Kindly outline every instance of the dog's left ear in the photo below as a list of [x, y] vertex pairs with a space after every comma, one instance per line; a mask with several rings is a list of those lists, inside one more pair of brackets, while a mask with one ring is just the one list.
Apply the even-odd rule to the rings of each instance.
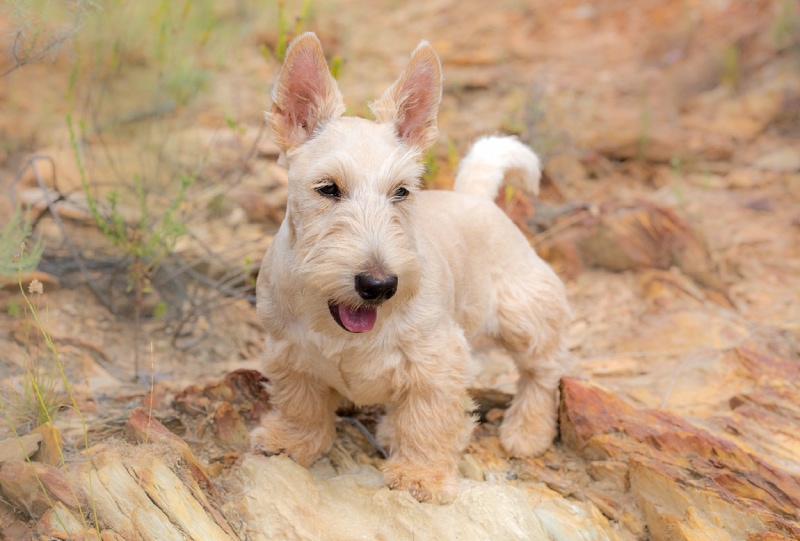
[[411, 146], [417, 147], [424, 153], [438, 138], [437, 115], [442, 93], [442, 75], [440, 59], [427, 41], [422, 41], [412, 53], [411, 61], [399, 78], [377, 99], [369, 106], [379, 123], [394, 123], [399, 138]]

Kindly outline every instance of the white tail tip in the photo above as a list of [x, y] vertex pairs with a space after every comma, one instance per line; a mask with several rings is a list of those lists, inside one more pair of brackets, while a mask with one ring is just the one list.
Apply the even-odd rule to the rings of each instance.
[[515, 136], [490, 136], [481, 138], [475, 142], [469, 152], [460, 163], [454, 184], [454, 191], [471, 194], [494, 200], [500, 187], [507, 183], [523, 191], [534, 194], [538, 194], [541, 175], [540, 161], [537, 155], [526, 145], [520, 142]]

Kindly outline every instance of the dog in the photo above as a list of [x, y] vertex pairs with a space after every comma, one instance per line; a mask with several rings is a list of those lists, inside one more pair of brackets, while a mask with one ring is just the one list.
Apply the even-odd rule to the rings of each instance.
[[539, 158], [526, 146], [511, 136], [479, 139], [461, 163], [452, 191], [422, 190], [423, 156], [438, 138], [437, 115], [442, 93], [441, 61], [427, 41], [420, 42], [402, 75], [370, 106], [376, 120], [345, 116], [342, 96], [326, 62], [320, 42], [312, 32], [292, 41], [272, 93], [273, 104], [267, 115], [288, 172], [287, 214], [263, 259], [257, 282], [257, 313], [267, 331], [264, 366], [274, 407], [251, 433], [252, 452], [268, 454], [285, 453], [302, 465], [309, 465], [332, 446], [335, 438], [335, 411], [343, 399], [357, 405], [384, 404], [387, 410], [377, 429], [377, 439], [390, 453], [381, 470], [389, 488], [409, 491], [419, 501], [448, 502], [456, 496], [457, 463], [473, 429], [472, 404], [467, 391], [473, 369], [468, 338], [480, 332], [493, 336], [513, 357], [519, 369], [518, 391], [500, 429], [501, 444], [513, 456], [538, 456], [547, 450], [556, 435], [557, 397], [565, 350], [563, 335], [569, 312], [563, 282], [536, 254], [523, 234], [492, 201], [505, 181], [536, 191], [540, 175]]

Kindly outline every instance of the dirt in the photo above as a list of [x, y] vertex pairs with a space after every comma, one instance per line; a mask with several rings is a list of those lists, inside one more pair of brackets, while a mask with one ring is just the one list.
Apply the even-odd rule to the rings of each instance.
[[[569, 332], [572, 373], [604, 386], [637, 407], [665, 409], [733, 440], [799, 477], [800, 440], [796, 434], [778, 434], [778, 425], [732, 424], [732, 404], [758, 387], [759, 372], [731, 368], [729, 353], [750, 343], [798, 368], [800, 341], [800, 5], [790, 0], [556, 2], [551, 0], [487, 3], [444, 0], [408, 5], [387, 0], [368, 3], [340, 0], [315, 7], [307, 28], [318, 32], [327, 51], [343, 60], [339, 81], [351, 114], [366, 114], [365, 103], [389, 85], [420, 38], [429, 40], [442, 57], [445, 85], [431, 186], [448, 188], [457, 159], [480, 133], [517, 133], [545, 158], [543, 197], [500, 202], [565, 280], [574, 316]], [[104, 134], [87, 135], [82, 144], [86, 167], [101, 193], [130, 184], [133, 171], [152, 171], [144, 183], [155, 190], [154, 208], [164, 209], [175, 191], [163, 184], [187, 167], [199, 173], [180, 209], [188, 229], [153, 277], [138, 325], [125, 262], [92, 223], [64, 118], [64, 98], [71, 65], [70, 52], [20, 68], [0, 79], [0, 165], [3, 214], [10, 214], [12, 199], [25, 201], [41, 218], [35, 231], [45, 239], [44, 294], [31, 296], [65, 368], [75, 401], [97, 442], [122, 433], [119, 423], [136, 405], [154, 409], [164, 418], [176, 413], [172, 401], [191, 384], [215, 383], [232, 370], [258, 369], [262, 338], [252, 299], [252, 281], [259, 260], [282, 216], [286, 180], [261, 117], [279, 62], [260, 53], [260, 46], [273, 47], [278, 37], [274, 20], [260, 27], [242, 23], [235, 56], [207, 63], [208, 83], [192, 100], [152, 112], [159, 106], [136, 94], [135, 78], [146, 69], [130, 51], [115, 79], [97, 81], [97, 116], [109, 116], [100, 89], [130, 103], [118, 116], [140, 114], [141, 119]], [[51, 357], [29, 314], [0, 313], [0, 386], [19, 390], [27, 358]], [[475, 387], [513, 392], [515, 374], [507, 358], [490, 346], [478, 341], [475, 353], [487, 361]], [[36, 161], [43, 182], [67, 198], [57, 204], [63, 227], [48, 213], [28, 158], [34, 153], [55, 159], [55, 171]], [[84, 427], [73, 410], [64, 408], [57, 420], [68, 446], [82, 447]], [[0, 290], [0, 305], [25, 307], [15, 279]], [[593, 481], [566, 475], [559, 491], [568, 496]], [[186, 422], [197, 454], [208, 460], [195, 418]], [[575, 455], [560, 442], [548, 456], [551, 463], [568, 463]], [[135, 223], [136, 201], [128, 187], [121, 211]], [[635, 538], [649, 535], [617, 516], [608, 516]], [[76, 269], [70, 246], [79, 252], [86, 270]], [[483, 434], [480, 430], [470, 451], [479, 454]], [[0, 422], [0, 440], [10, 436], [8, 422]], [[797, 377], [786, 392], [797, 397]], [[87, 283], [108, 298], [103, 304]], [[12, 523], [6, 510], [0, 526]], [[2, 13], [0, 27], [12, 20]]]

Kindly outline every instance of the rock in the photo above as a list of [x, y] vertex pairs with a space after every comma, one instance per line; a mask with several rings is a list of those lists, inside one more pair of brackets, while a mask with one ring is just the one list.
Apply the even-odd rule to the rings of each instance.
[[84, 494], [67, 477], [63, 471], [49, 465], [36, 462], [26, 462], [19, 460], [5, 462], [0, 469], [0, 487], [6, 498], [19, 508], [25, 510], [34, 518], [39, 518], [57, 502], [61, 502], [72, 510], [81, 508], [86, 502]]
[[785, 147], [771, 152], [758, 158], [753, 164], [755, 168], [772, 171], [783, 172], [791, 172], [800, 171], [800, 150], [796, 147]]
[[669, 410], [636, 409], [612, 393], [594, 384], [569, 378], [562, 380], [561, 435], [564, 443], [590, 461], [613, 461], [616, 478], [626, 475], [619, 464], [626, 464], [631, 493], [654, 540], [741, 539], [743, 535], [781, 535], [800, 536], [800, 477], [781, 469], [760, 456], [706, 430], [693, 425]]
[[680, 126], [664, 111], [646, 110], [638, 103], [620, 103], [618, 104], [604, 104], [596, 109], [590, 118], [585, 118], [580, 129], [571, 133], [579, 148], [589, 149], [607, 157], [624, 160], [637, 159], [659, 162], [669, 162], [675, 155], [687, 155], [686, 137]]
[[26, 541], [34, 541], [34, 534], [26, 523], [21, 521], [17, 520], [2, 529], [3, 540]]
[[42, 438], [41, 434], [33, 433], [0, 441], [0, 465], [8, 461], [23, 460], [38, 451]]
[[641, 200], [635, 201], [606, 200], [594, 210], [581, 211], [585, 217], [575, 226], [537, 245], [545, 259], [564, 259], [569, 263], [565, 266], [573, 273], [579, 272], [582, 265], [601, 268], [617, 272], [631, 270], [654, 269], [668, 269], [675, 265], [700, 285], [713, 291], [728, 299], [727, 286], [722, 280], [702, 235], [672, 209]]
[[215, 437], [223, 444], [227, 445], [239, 452], [245, 452], [249, 447], [249, 431], [247, 427], [240, 416], [229, 402], [221, 402], [217, 407], [214, 412], [212, 425]]
[[31, 188], [40, 188], [39, 178], [45, 187], [57, 189], [60, 193], [67, 193], [82, 189], [81, 184], [81, 175], [74, 150], [68, 144], [61, 147], [55, 146], [40, 149], [26, 159], [28, 165], [21, 174], [19, 185], [20, 189]]
[[269, 539], [308, 540], [323, 538], [333, 540], [355, 539], [476, 540], [497, 539], [585, 541], [586, 532], [592, 532], [593, 539], [619, 539], [597, 509], [579, 502], [562, 499], [547, 489], [508, 485], [499, 480], [492, 482], [459, 479], [459, 496], [449, 505], [421, 504], [405, 492], [389, 490], [384, 484], [382, 474], [372, 466], [357, 465], [335, 446], [331, 459], [342, 468], [337, 474], [317, 464], [309, 471], [284, 456], [246, 456], [235, 475], [243, 487], [244, 498], [241, 503], [254, 540]]
[[141, 539], [145, 541], [183, 541], [185, 538], [182, 533], [154, 503], [123, 463], [120, 455], [112, 452], [103, 452], [92, 459], [92, 468], [84, 472], [79, 478], [84, 490], [92, 490], [97, 517], [100, 525], [115, 532], [125, 539]]
[[33, 455], [32, 459], [53, 466], [57, 466], [61, 464], [63, 444], [63, 439], [61, 431], [50, 422], [46, 423], [37, 427], [30, 432], [33, 434], [38, 434], [42, 437], [40, 449]]
[[152, 455], [138, 456], [135, 461], [130, 461], [128, 467], [133, 473], [143, 489], [154, 503], [193, 540], [202, 541], [232, 541], [237, 537], [229, 535], [207, 512], [209, 508], [196, 498], [197, 493], [189, 487], [160, 459]]
[[91, 489], [93, 495], [92, 518], [102, 530], [102, 539], [111, 541], [121, 539], [141, 539], [145, 541], [231, 541], [239, 538], [214, 505], [213, 509], [178, 454], [162, 444], [139, 444], [133, 453], [121, 454], [113, 450], [101, 449], [92, 456], [91, 465], [84, 463], [75, 464], [73, 470], [80, 484], [87, 492]]
[[52, 539], [86, 539], [85, 535], [88, 525], [80, 520], [61, 502], [55, 502], [54, 506], [48, 509], [37, 522], [36, 529], [40, 534]]
[[782, 106], [783, 92], [777, 88], [762, 87], [743, 94], [731, 94], [719, 87], [696, 97], [693, 103], [688, 106], [688, 110], [681, 120], [684, 128], [705, 136], [720, 136], [740, 143], [750, 141], [767, 128], [781, 114]]
[[57, 276], [44, 272], [35, 270], [27, 272], [20, 277], [15, 276], [11, 277], [4, 276], [0, 276], [0, 289], [11, 291], [19, 292], [20, 282], [26, 289], [32, 280], [37, 280], [43, 284], [45, 293], [61, 286], [60, 281]]
[[126, 539], [113, 531], [109, 530], [102, 530], [101, 533], [101, 541], [126, 541]]
[[731, 171], [725, 176], [725, 184], [731, 188], [742, 189], [751, 189], [757, 187], [761, 182], [763, 175], [761, 172], [756, 169], [744, 168], [738, 168]]
[[215, 488], [204, 466], [196, 457], [184, 440], [171, 432], [156, 419], [152, 417], [142, 408], [136, 408], [131, 414], [128, 420], [127, 427], [128, 438], [138, 443], [158, 443], [165, 444], [174, 450], [185, 462], [196, 482], [207, 490], [214, 492]]
[[173, 405], [180, 411], [188, 415], [195, 416], [199, 413], [203, 413], [213, 407], [212, 402], [228, 402], [235, 407], [237, 413], [249, 421], [256, 421], [271, 408], [269, 395], [265, 387], [268, 380], [258, 370], [241, 369], [228, 373], [222, 380], [210, 382], [202, 389], [195, 385], [190, 386], [176, 394]]

